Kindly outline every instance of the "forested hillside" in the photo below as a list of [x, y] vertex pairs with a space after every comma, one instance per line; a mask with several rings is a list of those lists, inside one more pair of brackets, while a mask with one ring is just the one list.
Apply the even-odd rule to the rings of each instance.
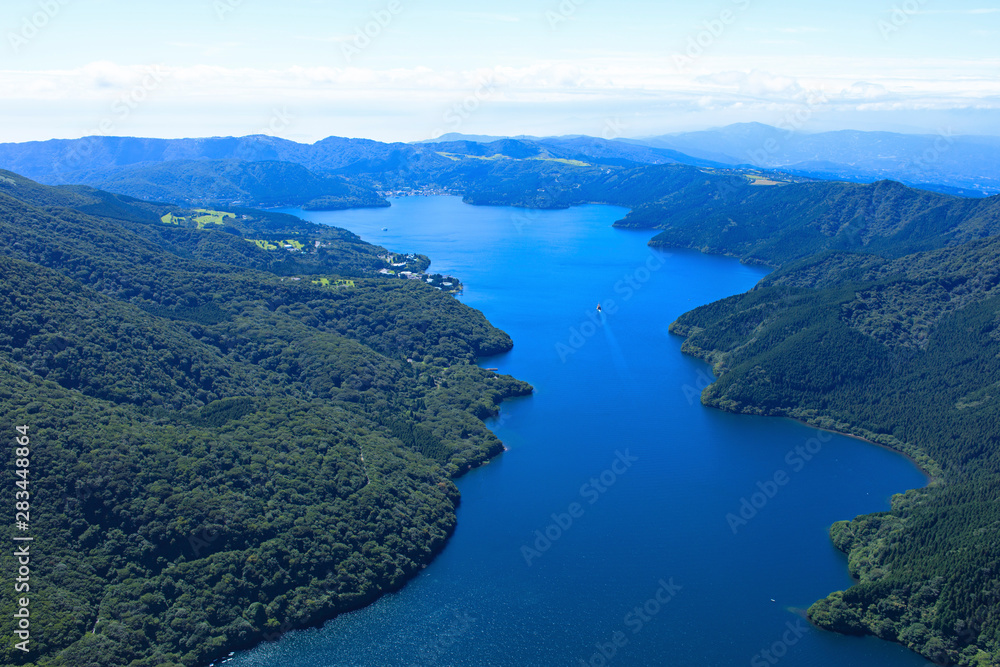
[[982, 238], [1000, 232], [1000, 197], [967, 199], [912, 189], [889, 180], [866, 185], [834, 182], [804, 183], [767, 187], [736, 187], [727, 182], [706, 184], [698, 198], [685, 193], [639, 207], [617, 224], [624, 227], [661, 229], [651, 245], [696, 248], [707, 252], [730, 254], [749, 262], [776, 266], [829, 250], [860, 251], [894, 257]]
[[[705, 403], [728, 411], [794, 417], [825, 428], [856, 434], [912, 455], [936, 480], [927, 488], [896, 497], [891, 511], [836, 524], [831, 531], [835, 544], [848, 553], [851, 572], [859, 584], [813, 605], [808, 617], [821, 627], [847, 633], [868, 633], [899, 642], [941, 664], [1000, 665], [1000, 316], [1000, 239], [992, 235], [1000, 223], [996, 198], [979, 202], [929, 195], [886, 183], [867, 187], [843, 186], [846, 199], [826, 198], [792, 198], [793, 187], [812, 192], [814, 187], [790, 186], [780, 189], [790, 206], [765, 216], [763, 203], [754, 201], [748, 214], [745, 200], [713, 212], [705, 226], [677, 218], [655, 242], [689, 245], [782, 265], [749, 293], [704, 306], [680, 317], [670, 330], [687, 337], [683, 350], [712, 362], [719, 379], [702, 394]], [[852, 251], [820, 251], [842, 244]], [[907, 249], [937, 247], [906, 256]], [[794, 261], [811, 249], [818, 254]], [[768, 240], [785, 233], [783, 243]]]
[[279, 206], [301, 206], [322, 210], [389, 206], [389, 202], [368, 187], [349, 183], [342, 177], [315, 174], [301, 165], [286, 162], [268, 161], [251, 162], [239, 160], [201, 160], [197, 161], [174, 161], [107, 170], [89, 174], [84, 181], [113, 192], [146, 200], [211, 206], [237, 203], [248, 206], [274, 207]]
[[[30, 438], [30, 474], [26, 480], [5, 466], [1, 482], [9, 489], [22, 480], [31, 504], [31, 611], [46, 622], [32, 625], [32, 652], [0, 646], [0, 664], [86, 667], [205, 664], [227, 652], [362, 605], [401, 585], [442, 548], [454, 527], [458, 493], [451, 479], [503, 450], [482, 422], [504, 398], [531, 392], [524, 383], [477, 368], [474, 359], [510, 349], [512, 342], [477, 312], [427, 284], [377, 275], [387, 251], [364, 243], [350, 233], [261, 212], [204, 213], [157, 206], [84, 188], [49, 188], [5, 172], [0, 175], [0, 299], [8, 316], [0, 326], [0, 411], [11, 442], [22, 425]], [[12, 638], [14, 601], [7, 595], [0, 606], [0, 632]], [[0, 555], [3, 572], [18, 571], [12, 549]], [[199, 215], [222, 221], [196, 225]]]

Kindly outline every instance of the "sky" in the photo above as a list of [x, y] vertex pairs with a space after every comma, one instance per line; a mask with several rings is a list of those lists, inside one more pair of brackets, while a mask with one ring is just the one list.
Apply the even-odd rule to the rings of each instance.
[[706, 2], [611, 0], [511, 0], [475, 3], [455, 0], [174, 0], [162, 2], [127, 0], [4, 0], [0, 9], [0, 143], [100, 135], [165, 137], [272, 135], [307, 143], [329, 136], [361, 137], [385, 141], [421, 141], [449, 132], [497, 135], [584, 134], [609, 138], [650, 136], [755, 121], [803, 132], [847, 129], [1000, 135], [1000, 1], [970, 0], [713, 0]]

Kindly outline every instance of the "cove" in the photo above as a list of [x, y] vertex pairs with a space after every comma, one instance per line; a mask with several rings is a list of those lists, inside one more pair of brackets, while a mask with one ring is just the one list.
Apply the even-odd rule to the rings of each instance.
[[888, 508], [890, 495], [925, 485], [926, 477], [901, 455], [852, 438], [820, 432], [790, 420], [732, 415], [701, 406], [699, 392], [711, 378], [704, 363], [680, 354], [681, 339], [668, 334], [669, 323], [688, 309], [750, 289], [766, 272], [725, 258], [684, 251], [658, 251], [645, 246], [652, 233], [613, 229], [625, 209], [588, 205], [559, 212], [466, 206], [456, 197], [413, 197], [393, 200], [391, 209], [286, 213], [345, 228], [393, 251], [424, 253], [432, 258], [431, 271], [459, 276], [466, 287], [461, 299], [514, 337], [512, 352], [480, 362], [535, 385], [534, 396], [507, 402], [490, 425], [510, 451], [457, 481], [462, 494], [456, 533], [441, 555], [401, 591], [316, 629], [294, 632], [230, 659], [229, 667], [363, 667], [438, 665], [480, 667], [773, 665], [907, 667], [929, 664], [903, 647], [871, 638], [846, 637], [814, 630], [803, 619], [804, 608], [830, 592], [851, 586], [844, 557], [831, 545], [827, 531], [832, 522]]

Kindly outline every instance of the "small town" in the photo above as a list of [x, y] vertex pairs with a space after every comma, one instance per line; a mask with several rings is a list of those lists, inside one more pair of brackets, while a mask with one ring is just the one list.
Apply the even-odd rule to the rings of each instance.
[[380, 255], [379, 258], [386, 262], [390, 267], [381, 268], [377, 273], [387, 276], [396, 276], [402, 279], [415, 280], [420, 280], [429, 284], [437, 289], [453, 293], [460, 293], [462, 289], [461, 282], [456, 278], [439, 274], [432, 274], [399, 269], [407, 266], [418, 259], [413, 253], [404, 255]]

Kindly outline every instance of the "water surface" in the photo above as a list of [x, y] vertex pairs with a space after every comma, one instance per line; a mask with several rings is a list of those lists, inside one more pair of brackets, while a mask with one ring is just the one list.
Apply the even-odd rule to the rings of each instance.
[[890, 495], [925, 484], [925, 477], [904, 457], [854, 439], [826, 434], [789, 420], [730, 415], [703, 407], [697, 397], [707, 378], [705, 364], [680, 354], [681, 339], [668, 334], [668, 325], [686, 310], [751, 288], [765, 273], [732, 260], [689, 252], [651, 250], [645, 244], [653, 233], [613, 229], [626, 210], [598, 205], [546, 212], [467, 206], [451, 196], [395, 199], [392, 208], [328, 213], [288, 211], [314, 221], [341, 226], [393, 251], [426, 253], [434, 260], [430, 271], [458, 275], [467, 287], [461, 299], [514, 337], [514, 351], [481, 362], [534, 384], [534, 396], [508, 402], [491, 426], [510, 451], [458, 481], [463, 497], [456, 534], [439, 558], [403, 589], [362, 610], [236, 656], [229, 667], [376, 667], [438, 665], [487, 667], [772, 665], [907, 667], [928, 664], [902, 647], [870, 638], [851, 638], [813, 630], [802, 619], [802, 611], [818, 598], [851, 585], [844, 556], [832, 547], [827, 530], [833, 521], [888, 508]]

